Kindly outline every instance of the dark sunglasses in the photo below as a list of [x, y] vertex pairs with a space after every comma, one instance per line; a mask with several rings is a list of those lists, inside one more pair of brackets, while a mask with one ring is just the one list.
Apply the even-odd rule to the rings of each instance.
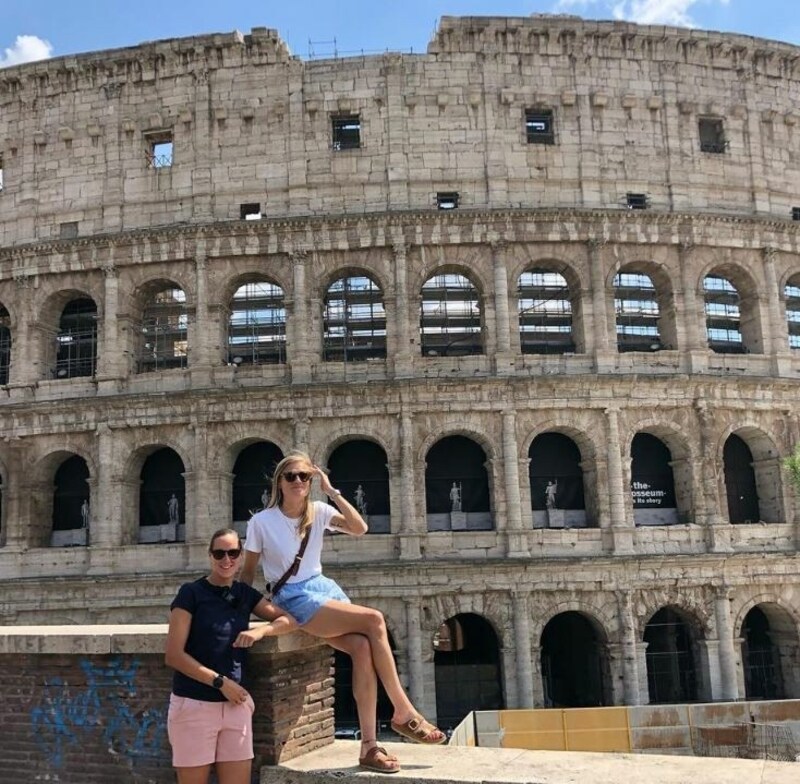
[[307, 472], [285, 471], [282, 476], [287, 482], [291, 483], [299, 479], [303, 483], [309, 482], [312, 476], [310, 473]]
[[227, 555], [231, 560], [237, 559], [241, 554], [241, 548], [236, 549], [232, 549], [228, 550], [220, 549], [214, 549], [210, 550], [210, 553], [215, 560], [220, 561]]

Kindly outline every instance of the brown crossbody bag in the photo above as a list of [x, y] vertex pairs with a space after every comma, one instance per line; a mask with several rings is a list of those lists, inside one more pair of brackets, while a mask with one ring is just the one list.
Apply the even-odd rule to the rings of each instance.
[[280, 590], [284, 586], [288, 579], [297, 573], [307, 546], [311, 530], [310, 527], [304, 535], [297, 553], [291, 565], [281, 577], [273, 584], [267, 584], [266, 589], [267, 597], [271, 600]]

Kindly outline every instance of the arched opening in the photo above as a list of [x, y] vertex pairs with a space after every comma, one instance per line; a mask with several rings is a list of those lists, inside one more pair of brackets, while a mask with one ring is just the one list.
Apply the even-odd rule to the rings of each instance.
[[669, 703], [683, 703], [697, 701], [699, 692], [698, 677], [697, 645], [699, 636], [696, 630], [681, 613], [672, 607], [665, 607], [655, 613], [645, 627], [643, 642], [647, 643], [646, 658], [649, 698], [650, 704]]
[[[334, 703], [335, 733], [336, 737], [360, 739], [359, 723], [356, 703], [353, 697], [352, 685], [353, 681], [353, 667], [350, 655], [334, 649]], [[393, 707], [379, 679], [378, 682], [377, 724], [375, 737], [380, 738], [380, 734], [388, 729], [393, 713]], [[396, 649], [394, 638], [389, 631], [389, 643], [394, 656]]]
[[55, 473], [52, 512], [52, 523], [51, 546], [88, 545], [88, 536], [90, 516], [90, 505], [89, 470], [85, 460], [81, 456], [73, 455], [62, 462]]
[[235, 462], [233, 471], [232, 519], [236, 523], [246, 523], [254, 513], [267, 507], [271, 490], [271, 478], [277, 464], [283, 457], [282, 451], [273, 442], [260, 441], [243, 448]]
[[784, 293], [787, 327], [789, 346], [790, 350], [800, 349], [800, 275], [793, 275], [784, 287]]
[[631, 491], [635, 525], [664, 525], [677, 524], [679, 520], [674, 481], [671, 452], [665, 443], [651, 434], [642, 432], [635, 435], [631, 445]]
[[149, 455], [144, 462], [140, 476], [139, 513], [139, 542], [144, 543], [180, 541], [185, 540], [185, 493], [184, 464], [179, 455], [171, 448], [163, 447]]
[[664, 347], [660, 330], [660, 311], [656, 288], [650, 276], [642, 272], [631, 270], [621, 271], [615, 276], [613, 281], [615, 304], [617, 348], [620, 353], [633, 351], [648, 352], [657, 351]]
[[439, 627], [433, 639], [437, 718], [439, 726], [445, 729], [455, 728], [470, 711], [497, 710], [504, 707], [498, 638], [492, 626], [481, 616], [471, 613], [464, 613], [451, 617]]
[[8, 384], [10, 371], [12, 342], [10, 326], [10, 316], [6, 308], [0, 304], [0, 385], [4, 385]]
[[741, 330], [741, 320], [740, 297], [737, 288], [726, 278], [716, 275], [707, 275], [704, 280], [704, 305], [706, 317], [706, 329], [709, 348], [716, 353], [745, 353], [746, 349]]
[[267, 281], [253, 281], [241, 285], [234, 294], [230, 306], [230, 314], [228, 322], [228, 362], [237, 365], [252, 365], [285, 363], [286, 338], [286, 315], [283, 290], [278, 286]]
[[745, 618], [742, 630], [745, 691], [747, 700], [771, 700], [785, 698], [779, 649], [773, 640], [768, 617], [757, 605], [751, 609]]
[[327, 463], [332, 480], [337, 488], [341, 490], [345, 498], [357, 508], [367, 522], [371, 533], [390, 533], [390, 506], [388, 460], [384, 449], [376, 443], [365, 440], [352, 440], [339, 445], [331, 454]]
[[386, 358], [386, 317], [381, 288], [367, 276], [350, 276], [338, 279], [331, 284], [326, 293], [323, 308], [323, 360], [328, 361], [340, 361], [349, 362]]
[[600, 706], [610, 704], [609, 669], [607, 646], [597, 633], [589, 619], [579, 612], [569, 611], [554, 616], [545, 626], [541, 638], [541, 667], [545, 707], [555, 707], [564, 708]]
[[67, 303], [61, 314], [56, 341], [56, 357], [53, 372], [55, 378], [62, 379], [91, 376], [95, 375], [97, 355], [97, 307], [91, 298], [76, 298]]
[[154, 372], [175, 368], [183, 368], [187, 366], [188, 352], [188, 313], [185, 294], [183, 290], [171, 284], [162, 284], [160, 288], [156, 287], [150, 290], [142, 310], [141, 333], [137, 355], [139, 373]]
[[466, 436], [455, 435], [443, 438], [434, 444], [426, 455], [425, 481], [427, 525], [429, 531], [452, 530], [492, 530], [493, 524], [490, 508], [489, 485], [486, 467], [486, 455], [481, 446]]
[[467, 277], [454, 273], [435, 274], [425, 282], [421, 291], [420, 336], [422, 356], [431, 357], [475, 355], [483, 353], [481, 330], [481, 310], [479, 292]]
[[573, 319], [571, 298], [567, 280], [560, 273], [541, 268], [536, 268], [522, 273], [518, 281], [518, 307], [521, 350], [523, 354], [559, 354], [576, 352], [576, 347], [573, 332]]
[[753, 456], [749, 447], [742, 438], [735, 434], [731, 434], [726, 441], [723, 450], [724, 475], [728, 507], [729, 522], [737, 524], [742, 523], [755, 523], [761, 520], [759, 500], [755, 472], [753, 466]]
[[538, 435], [532, 442], [528, 452], [529, 462], [529, 478], [534, 526], [552, 528], [575, 527], [586, 527], [587, 521], [584, 494], [584, 479], [579, 448], [572, 439], [562, 433], [548, 432]]

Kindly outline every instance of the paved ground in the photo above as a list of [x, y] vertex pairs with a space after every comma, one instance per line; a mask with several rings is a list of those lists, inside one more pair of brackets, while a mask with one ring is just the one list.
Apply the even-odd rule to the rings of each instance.
[[484, 782], [492, 784], [798, 784], [800, 780], [800, 762], [790, 763], [652, 755], [578, 753], [454, 747], [425, 747], [402, 743], [386, 743], [386, 747], [401, 759], [403, 770], [390, 776], [362, 771], [357, 767], [358, 745], [355, 741], [340, 741], [275, 768], [266, 768], [262, 771], [261, 784], [329, 784], [355, 777], [361, 780], [368, 778], [398, 784], [405, 782]]

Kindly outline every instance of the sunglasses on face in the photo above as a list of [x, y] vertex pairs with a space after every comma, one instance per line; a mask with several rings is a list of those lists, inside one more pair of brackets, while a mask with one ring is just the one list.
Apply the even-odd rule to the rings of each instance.
[[286, 482], [292, 483], [298, 480], [302, 483], [306, 483], [309, 482], [312, 476], [309, 472], [299, 471], [287, 471], [283, 473], [282, 477]]
[[231, 549], [227, 550], [221, 549], [213, 549], [209, 552], [215, 560], [220, 561], [227, 555], [231, 560], [237, 559], [241, 554], [241, 548], [236, 549]]

